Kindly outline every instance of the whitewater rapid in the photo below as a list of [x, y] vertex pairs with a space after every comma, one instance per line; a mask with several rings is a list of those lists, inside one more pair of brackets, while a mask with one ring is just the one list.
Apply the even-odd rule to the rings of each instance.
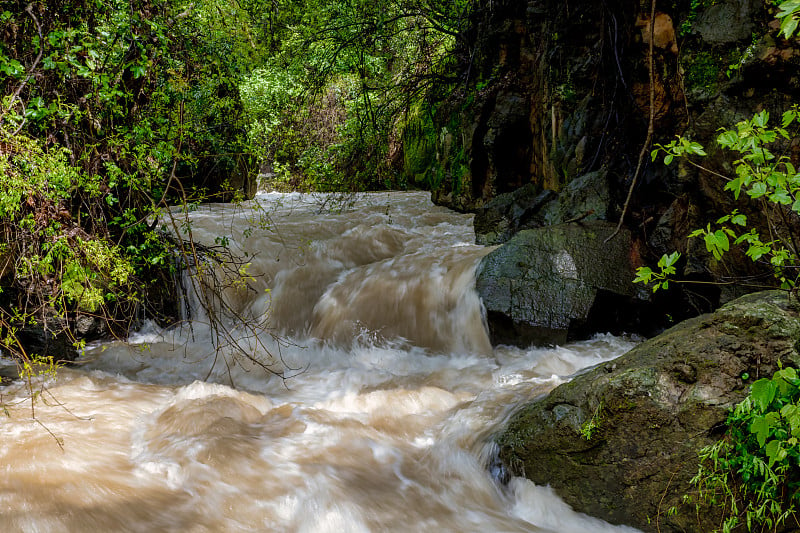
[[517, 404], [548, 391], [578, 370], [621, 355], [635, 344], [631, 339], [606, 335], [561, 347], [522, 349], [490, 346], [474, 281], [475, 266], [488, 249], [474, 245], [470, 217], [433, 206], [423, 193], [378, 193], [358, 196], [354, 205], [319, 211], [325, 196], [262, 194], [252, 204], [203, 206], [191, 214], [194, 239], [212, 245], [222, 237], [247, 260], [239, 282], [225, 285], [222, 295], [230, 311], [227, 336], [221, 342], [191, 292], [184, 303], [193, 321], [166, 330], [149, 323], [127, 340], [90, 345], [78, 366], [36, 381], [35, 421], [31, 416], [30, 391], [20, 382], [0, 390], [7, 415], [3, 417], [0, 452], [0, 531], [188, 531], [365, 532], [388, 531], [481, 531], [606, 532], [635, 531], [572, 512], [550, 489], [515, 477], [505, 486], [491, 475], [495, 449], [492, 438]]

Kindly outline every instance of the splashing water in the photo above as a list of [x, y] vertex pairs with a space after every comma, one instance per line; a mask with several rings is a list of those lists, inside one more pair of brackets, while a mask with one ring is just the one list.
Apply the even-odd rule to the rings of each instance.
[[[386, 193], [361, 196], [354, 211], [317, 214], [314, 196], [265, 194], [257, 200], [270, 209], [268, 221], [236, 206], [204, 206], [193, 217], [195, 239], [210, 243], [224, 234], [238, 252], [257, 253], [250, 261], [247, 287], [231, 288], [224, 297], [240, 316], [267, 321], [273, 329], [255, 342], [244, 333], [235, 348], [248, 351], [251, 359], [213, 350], [212, 336], [196, 309], [194, 326], [163, 331], [150, 324], [126, 341], [92, 345], [78, 369], [66, 369], [47, 383], [35, 406], [39, 422], [32, 420], [24, 386], [16, 383], [2, 391], [9, 416], [3, 419], [0, 452], [0, 531], [274, 531], [283, 532], [468, 531], [616, 532], [632, 530], [572, 512], [550, 489], [516, 477], [503, 487], [488, 471], [496, 452], [491, 439], [516, 404], [546, 392], [579, 369], [616, 357], [632, 347], [632, 340], [605, 335], [564, 347], [529, 349], [490, 346], [474, 284], [474, 266], [490, 250], [474, 245], [469, 217], [433, 206], [422, 193]], [[264, 372], [256, 361], [277, 357], [289, 370], [289, 380]]]

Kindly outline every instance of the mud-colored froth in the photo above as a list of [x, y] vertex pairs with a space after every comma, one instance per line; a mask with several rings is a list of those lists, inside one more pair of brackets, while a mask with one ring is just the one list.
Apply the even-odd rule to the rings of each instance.
[[40, 390], [33, 421], [25, 385], [16, 384], [2, 391], [9, 417], [0, 419], [0, 531], [62, 532], [111, 531], [157, 532], [275, 531], [279, 532], [484, 531], [608, 532], [625, 530], [569, 511], [551, 491], [518, 478], [503, 487], [488, 473], [494, 452], [490, 438], [516, 403], [549, 390], [579, 368], [609, 359], [631, 348], [632, 341], [607, 335], [566, 347], [526, 350], [489, 347], [474, 286], [474, 266], [486, 250], [473, 246], [468, 217], [433, 207], [422, 194], [364, 196], [358, 211], [317, 215], [314, 202], [296, 195], [263, 195], [260, 202], [282, 204], [270, 212], [270, 228], [246, 233], [248, 214], [232, 206], [208, 206], [197, 212], [196, 234], [211, 239], [225, 231], [243, 249], [259, 248], [249, 273], [259, 272], [249, 284], [259, 290], [233, 291], [226, 296], [251, 317], [267, 314], [288, 338], [278, 343], [266, 331], [260, 345], [245, 337], [238, 344], [258, 360], [278, 353], [287, 366], [302, 370], [287, 381], [266, 373], [231, 350], [215, 353], [203, 324], [166, 331], [150, 325], [126, 341], [92, 346], [79, 369], [64, 370], [57, 379], [34, 383]]

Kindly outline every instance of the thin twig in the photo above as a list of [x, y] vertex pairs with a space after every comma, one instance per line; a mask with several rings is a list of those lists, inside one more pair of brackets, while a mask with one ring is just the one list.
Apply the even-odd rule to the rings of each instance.
[[657, 532], [661, 533], [660, 525], [661, 507], [666, 496], [670, 486], [674, 478], [678, 471], [673, 472], [665, 489], [661, 496], [657, 509], [656, 516], [656, 524]]

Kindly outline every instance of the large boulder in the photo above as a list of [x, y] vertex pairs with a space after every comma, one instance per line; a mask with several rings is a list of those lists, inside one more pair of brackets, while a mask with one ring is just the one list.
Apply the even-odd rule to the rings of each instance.
[[616, 226], [606, 221], [592, 221], [583, 223], [573, 223], [523, 230], [483, 259], [478, 269], [477, 289], [486, 308], [493, 344], [503, 343], [520, 345], [539, 344], [556, 344], [602, 330], [623, 329], [636, 329], [634, 322], [640, 317], [636, 304], [640, 289], [633, 284], [632, 247], [630, 233], [625, 229], [607, 242]]
[[[551, 394], [526, 405], [513, 416], [498, 440], [501, 460], [513, 474], [524, 476], [538, 484], [549, 485], [569, 504], [577, 510], [615, 523], [631, 525], [646, 531], [708, 533], [720, 524], [717, 510], [683, 503], [683, 495], [694, 492], [689, 480], [698, 470], [698, 450], [721, 437], [728, 409], [743, 399], [751, 382], [772, 374], [780, 361], [785, 365], [800, 365], [800, 305], [783, 292], [773, 291], [753, 294], [734, 300], [716, 312], [689, 320], [644, 343], [618, 359], [595, 368], [556, 388]], [[667, 512], [676, 506], [678, 514]]]

